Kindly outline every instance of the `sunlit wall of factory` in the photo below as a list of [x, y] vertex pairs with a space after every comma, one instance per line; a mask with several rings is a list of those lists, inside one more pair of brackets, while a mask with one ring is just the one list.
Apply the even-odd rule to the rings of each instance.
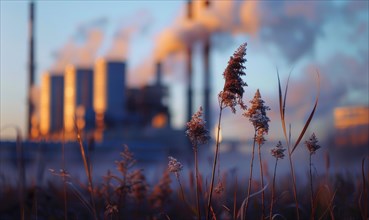
[[76, 80], [76, 74], [75, 67], [71, 65], [68, 65], [65, 70], [64, 81], [65, 79], [64, 90], [64, 126], [65, 132], [70, 133], [68, 132], [73, 132], [74, 128], [74, 122], [76, 107], [76, 86], [75, 88]]
[[125, 83], [126, 85], [125, 72], [125, 63], [120, 61], [108, 61], [101, 58], [96, 61], [94, 72], [94, 108], [96, 115], [96, 126], [101, 127], [102, 125], [106, 125], [112, 127], [122, 124], [125, 116], [125, 102], [126, 90]]
[[79, 68], [72, 65], [68, 65], [65, 70], [64, 103], [64, 127], [66, 133], [73, 133], [76, 124], [79, 129], [90, 128], [94, 126], [93, 96], [93, 70], [86, 68]]
[[76, 82], [75, 86], [76, 90], [76, 110], [75, 115], [78, 128], [83, 129], [91, 129], [94, 127], [94, 123], [95, 117], [93, 107], [93, 93], [94, 95], [93, 86], [93, 70], [88, 68], [76, 68]]
[[49, 73], [45, 73], [42, 77], [41, 85], [40, 104], [40, 131], [42, 135], [47, 135], [50, 129], [50, 75]]
[[40, 131], [43, 136], [53, 133], [55, 134], [61, 132], [63, 128], [63, 124], [64, 116], [63, 114], [64, 110], [63, 105], [64, 107], [64, 76], [60, 74], [50, 73], [44, 73], [42, 80], [41, 88], [40, 113]]

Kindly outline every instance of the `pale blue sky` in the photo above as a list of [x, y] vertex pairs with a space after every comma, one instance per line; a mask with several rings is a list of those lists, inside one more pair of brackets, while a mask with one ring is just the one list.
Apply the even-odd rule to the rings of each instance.
[[[277, 115], [276, 101], [277, 93], [276, 66], [280, 71], [283, 81], [293, 66], [293, 72], [291, 90], [304, 88], [307, 79], [313, 81], [315, 68], [322, 73], [322, 101], [317, 116], [331, 122], [333, 107], [351, 105], [368, 105], [368, 7], [368, 3], [364, 1], [354, 3], [341, 1], [335, 2], [330, 1], [298, 2], [282, 1], [278, 3], [268, 2], [257, 3], [258, 7], [250, 13], [250, 20], [258, 18], [258, 28], [252, 32], [246, 28], [247, 24], [242, 23], [238, 28], [230, 28], [224, 24], [213, 36], [213, 48], [211, 56], [213, 114], [217, 115], [217, 94], [223, 86], [222, 74], [230, 56], [240, 43], [248, 41], [247, 58], [247, 75], [244, 80], [250, 85], [246, 88], [245, 101], [251, 99], [256, 89], [260, 88], [262, 94], [272, 108], [271, 117]], [[105, 19], [107, 23], [98, 27], [105, 34], [96, 56], [104, 56], [111, 46], [114, 34], [118, 30], [128, 26], [138, 20], [143, 20], [144, 25], [132, 36], [127, 54], [128, 70], [132, 78], [139, 66], [153, 66], [153, 51], [158, 45], [156, 39], [166, 29], [177, 29], [179, 24], [175, 23], [182, 14], [186, 1], [36, 1], [36, 67], [37, 85], [43, 72], [52, 67], [55, 62], [55, 52], [63, 48], [69, 40], [76, 41], [78, 27], [90, 25], [95, 21]], [[1, 78], [1, 98], [0, 127], [15, 125], [21, 128], [24, 134], [26, 122], [27, 60], [27, 35], [28, 1], [7, 1], [1, 0]], [[181, 127], [185, 121], [184, 102], [183, 66], [175, 62], [174, 66], [169, 64], [171, 77], [167, 81], [171, 83], [171, 108], [175, 127]], [[291, 104], [291, 120], [297, 120], [297, 125], [303, 121], [305, 115], [300, 116], [300, 111], [308, 113], [310, 107], [306, 103], [314, 97], [316, 85], [312, 84], [312, 91], [303, 91], [309, 98], [298, 97], [295, 92], [290, 92]], [[195, 93], [201, 90], [201, 78], [202, 64], [200, 52], [202, 46], [198, 44], [194, 58], [195, 64]], [[226, 136], [244, 139], [244, 134], [248, 132], [237, 127], [247, 126], [237, 122], [236, 131], [225, 133]], [[235, 126], [235, 122], [240, 121], [240, 116], [233, 116], [226, 114], [224, 127]], [[1, 138], [14, 137], [14, 131], [10, 129], [1, 130]], [[196, 110], [201, 103], [202, 95], [197, 93], [194, 106]], [[234, 17], [237, 22], [246, 13], [238, 10]], [[232, 17], [232, 13], [223, 14], [215, 10], [221, 19]], [[234, 5], [242, 9], [245, 2], [237, 1]], [[276, 120], [275, 131], [280, 126]], [[326, 129], [325, 125], [319, 129]], [[214, 5], [220, 5], [219, 1]], [[247, 120], [243, 119], [246, 125]]]

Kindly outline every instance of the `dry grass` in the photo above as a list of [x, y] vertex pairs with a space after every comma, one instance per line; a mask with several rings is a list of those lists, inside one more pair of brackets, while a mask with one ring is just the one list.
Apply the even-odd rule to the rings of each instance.
[[[54, 181], [41, 188], [34, 186], [26, 187], [24, 162], [20, 134], [17, 140], [17, 145], [19, 172], [19, 183], [15, 186], [3, 182], [0, 186], [0, 219], [7, 219], [167, 219], [307, 219], [368, 219], [368, 181], [369, 173], [365, 169], [365, 157], [358, 166], [362, 171], [361, 176], [339, 173], [330, 175], [328, 154], [325, 174], [313, 176], [310, 150], [308, 181], [297, 186], [292, 155], [302, 140], [316, 112], [319, 98], [319, 72], [318, 75], [318, 92], [310, 114], [295, 142], [291, 143], [291, 124], [287, 133], [285, 114], [289, 77], [283, 95], [278, 71], [277, 71], [279, 91], [279, 108], [282, 128], [289, 159], [290, 175], [277, 176], [277, 161], [283, 158], [283, 148], [278, 148], [271, 152], [276, 158], [273, 175], [265, 174], [267, 182], [272, 178], [272, 184], [264, 183], [264, 173], [262, 165], [260, 146], [265, 142], [264, 135], [268, 132], [266, 112], [261, 114], [262, 107], [247, 115], [255, 128], [254, 142], [249, 176], [237, 176], [234, 172], [226, 171], [220, 175], [219, 166], [217, 175], [215, 171], [219, 158], [221, 118], [223, 110], [228, 106], [235, 114], [235, 106], [239, 105], [244, 111], [247, 107], [242, 103], [243, 87], [247, 85], [240, 77], [244, 68], [246, 44], [242, 44], [231, 59], [224, 74], [225, 82], [224, 89], [219, 95], [219, 111], [216, 147], [210, 180], [198, 168], [198, 158], [199, 146], [207, 141], [204, 123], [200, 118], [201, 114], [195, 115], [193, 123], [189, 122], [187, 134], [193, 144], [195, 169], [189, 173], [190, 178], [181, 179], [182, 165], [175, 158], [170, 158], [169, 170], [164, 170], [160, 180], [150, 185], [141, 169], [135, 167], [136, 161], [133, 154], [126, 145], [122, 150], [120, 160], [115, 162], [118, 175], [113, 174], [109, 169], [100, 183], [93, 183], [92, 164], [83, 144], [81, 133], [76, 126], [76, 135], [87, 180], [87, 183], [77, 181], [65, 168], [64, 146], [62, 152], [62, 168], [60, 172], [50, 170], [55, 177]], [[256, 142], [259, 147], [260, 179], [252, 178], [254, 151]], [[172, 183], [170, 172], [173, 173], [179, 185]], [[218, 184], [214, 186], [214, 178], [218, 176]], [[238, 67], [238, 72], [231, 72]], [[19, 197], [13, 196], [18, 193]]]

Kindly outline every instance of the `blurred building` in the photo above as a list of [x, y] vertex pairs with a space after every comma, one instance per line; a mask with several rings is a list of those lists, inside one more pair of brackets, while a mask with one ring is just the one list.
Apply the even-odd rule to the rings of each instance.
[[64, 76], [59, 73], [45, 73], [42, 78], [41, 86], [40, 109], [40, 129], [41, 135], [46, 136], [50, 134], [57, 134], [61, 132], [63, 128], [64, 100]]
[[91, 129], [94, 127], [94, 121], [95, 119], [93, 107], [93, 70], [88, 68], [78, 68], [72, 65], [68, 65], [66, 68], [64, 78], [65, 76], [64, 95], [64, 127], [66, 134], [73, 133], [76, 125], [77, 125], [80, 130]]
[[155, 82], [150, 85], [146, 85], [139, 88], [128, 88], [126, 81], [126, 63], [123, 61], [118, 61], [106, 60], [101, 58], [96, 61], [94, 68], [82, 68], [71, 65], [66, 66], [64, 73], [45, 73], [42, 78], [41, 89], [40, 114], [40, 132], [42, 136], [50, 139], [59, 140], [63, 139], [68, 140], [75, 139], [76, 135], [76, 125], [82, 134], [88, 134], [89, 137], [98, 140], [128, 138], [135, 136], [137, 138], [142, 138], [144, 131], [151, 130], [149, 136], [153, 133], [153, 129], [160, 129], [167, 134], [172, 131], [170, 124], [170, 113], [168, 105], [168, 87], [163, 85], [162, 80], [162, 70], [161, 63], [156, 64]]
[[334, 109], [334, 125], [336, 130], [335, 133], [335, 145], [339, 147], [355, 147], [368, 146], [369, 142], [369, 107], [365, 106], [355, 106], [353, 107], [340, 107]]
[[156, 63], [156, 82], [152, 85], [147, 85], [140, 88], [131, 88], [127, 89], [127, 116], [129, 116], [125, 118], [125, 123], [130, 126], [150, 127], [161, 128], [170, 126], [170, 115], [167, 101], [168, 93], [168, 88], [162, 84], [162, 76], [161, 63]]
[[125, 63], [120, 61], [107, 61], [101, 58], [97, 60], [94, 71], [95, 71], [94, 76], [94, 109], [96, 113], [96, 125], [98, 128], [102, 128], [105, 126], [110, 127], [114, 127], [118, 126], [122, 124], [125, 116], [126, 108], [126, 77], [125, 79], [126, 72]]

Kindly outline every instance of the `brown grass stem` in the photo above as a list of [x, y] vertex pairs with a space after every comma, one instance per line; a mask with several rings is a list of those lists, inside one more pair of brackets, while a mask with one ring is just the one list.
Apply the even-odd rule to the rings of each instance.
[[249, 202], [250, 196], [252, 185], [253, 166], [254, 158], [255, 147], [256, 139], [256, 131], [257, 133], [256, 129], [255, 132], [253, 140], [253, 144], [252, 157], [250, 165], [250, 173], [249, 177], [248, 186], [247, 194], [245, 206], [245, 219], [247, 215], [247, 213]]
[[175, 175], [180, 187], [180, 191], [183, 202], [187, 204], [186, 199], [185, 201], [184, 191], [179, 177], [179, 173], [177, 172], [176, 171]]
[[270, 213], [269, 216], [270, 220], [272, 220], [273, 212], [274, 199], [275, 193], [275, 182], [276, 176], [277, 166], [278, 158], [276, 158], [276, 160], [274, 168], [272, 188], [271, 197], [270, 209]]
[[278, 85], [279, 93], [279, 100], [280, 114], [283, 131], [286, 141], [288, 148], [288, 153], [290, 164], [291, 173], [293, 182], [293, 191], [296, 205], [297, 219], [299, 220], [299, 212], [297, 196], [295, 176], [292, 161], [292, 154], [297, 147], [309, 126], [312, 119], [316, 110], [319, 98], [320, 90], [320, 79], [319, 72], [317, 72], [318, 81], [318, 93], [317, 93], [315, 101], [314, 106], [306, 122], [305, 123], [303, 128], [297, 140], [293, 146], [291, 151], [291, 137], [290, 139], [291, 133], [291, 129], [290, 127], [289, 134], [289, 138], [287, 138], [285, 114], [286, 102], [288, 88], [289, 80], [291, 73], [291, 71], [289, 75], [284, 93], [284, 98], [282, 95], [282, 91], [281, 86], [278, 69], [277, 70]]
[[[362, 191], [359, 198], [359, 207], [361, 212], [362, 218], [363, 219], [367, 219], [368, 217], [368, 202], [369, 196], [367, 192], [367, 186], [365, 174], [365, 161], [366, 157], [365, 156], [362, 160], [361, 166], [362, 182]], [[364, 208], [362, 203], [364, 200]]]
[[[260, 171], [261, 185], [261, 189], [265, 188], [264, 187], [264, 178], [263, 167], [261, 155], [261, 145], [259, 142], [258, 147], [258, 152], [260, 164]], [[264, 219], [265, 213], [265, 202], [264, 204], [265, 193], [263, 190], [261, 194], [262, 200], [262, 219]]]
[[219, 150], [220, 140], [220, 132], [221, 124], [220, 126], [222, 116], [223, 104], [222, 100], [220, 103], [220, 110], [219, 114], [217, 131], [216, 142], [216, 147], [214, 159], [212, 171], [212, 175], [210, 185], [208, 202], [207, 209], [207, 218], [205, 219], [209, 219], [210, 215], [210, 211], [212, 198], [212, 194], [214, 186], [215, 169], [216, 169], [217, 162]]
[[95, 201], [94, 200], [94, 191], [92, 179], [91, 171], [88, 158], [86, 156], [83, 144], [80, 131], [76, 123], [75, 125], [77, 133], [77, 140], [79, 144], [82, 157], [86, 174], [88, 178], [88, 190], [90, 193], [90, 201], [92, 205], [92, 209], [93, 213], [95, 219], [99, 219], [97, 217]]
[[309, 161], [310, 165], [309, 166], [310, 182], [310, 190], [311, 196], [310, 194], [311, 199], [310, 197], [311, 203], [311, 219], [314, 219], [314, 200], [313, 183], [312, 166], [312, 154], [310, 153], [309, 157]]
[[[335, 197], [337, 193], [337, 189], [336, 189], [331, 198], [329, 202], [328, 206], [325, 211], [324, 211], [319, 219], [319, 220], [324, 219], [326, 219], [325, 216], [328, 212], [329, 210], [330, 214], [332, 220], [336, 219], [334, 217], [332, 204], [333, 204]], [[327, 189], [326, 190], [330, 193], [328, 194], [331, 194], [328, 186], [326, 185], [323, 187]], [[319, 195], [319, 191], [318, 190], [317, 195]]]
[[233, 219], [236, 220], [237, 218], [237, 177], [236, 175], [235, 180], [234, 192], [233, 201], [234, 199], [233, 204]]
[[196, 198], [197, 212], [197, 216], [199, 220], [201, 219], [200, 201], [199, 182], [199, 178], [198, 163], [198, 151], [197, 146], [194, 146], [194, 150], [195, 166], [195, 170], [196, 186]]
[[289, 145], [288, 147], [288, 155], [290, 168], [292, 180], [293, 190], [294, 197], [296, 210], [297, 220], [299, 220], [299, 207], [297, 195], [296, 178], [295, 176], [293, 164], [292, 160], [292, 156], [291, 151]]

